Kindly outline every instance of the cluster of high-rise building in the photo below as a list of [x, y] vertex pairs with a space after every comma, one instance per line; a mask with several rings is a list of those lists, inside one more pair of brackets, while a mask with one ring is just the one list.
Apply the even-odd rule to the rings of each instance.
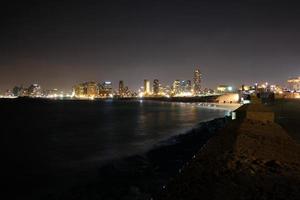
[[190, 80], [175, 80], [172, 85], [172, 91], [171, 95], [174, 96], [192, 96], [194, 94], [195, 96], [198, 95], [194, 92], [193, 94], [193, 91], [192, 84]]
[[15, 86], [12, 90], [7, 90], [5, 94], [6, 97], [24, 97], [43, 98], [55, 98], [72, 97], [72, 95], [67, 93], [65, 93], [61, 90], [57, 89], [42, 89], [42, 87], [38, 84], [32, 84], [28, 87], [19, 86]]
[[[80, 98], [91, 98], [89, 99], [98, 98], [105, 98], [120, 97], [118, 98], [135, 97], [139, 96], [142, 97], [172, 97], [199, 96], [205, 92], [208, 93], [212, 91], [206, 89], [202, 90], [201, 85], [201, 73], [199, 69], [195, 69], [192, 80], [174, 80], [171, 85], [162, 85], [158, 79], [154, 79], [152, 83], [148, 80], [144, 80], [144, 84], [139, 91], [139, 95], [135, 92], [133, 92], [125, 85], [123, 80], [119, 81], [118, 89], [115, 92], [113, 89], [112, 82], [107, 81], [100, 83], [92, 81], [85, 82], [77, 84], [73, 87], [72, 95], [67, 96], [69, 97]], [[49, 90], [42, 90], [38, 84], [33, 84], [27, 88], [20, 87], [16, 87], [11, 91], [9, 90], [6, 94], [6, 96], [18, 96], [41, 97], [53, 98], [60, 97], [64, 97], [63, 92], [59, 92], [57, 89]]]
[[80, 83], [74, 86], [73, 89], [73, 96], [76, 98], [102, 98], [123, 97], [132, 97], [137, 95], [135, 93], [130, 91], [128, 87], [129, 86], [125, 86], [124, 82], [125, 81], [121, 80], [119, 82], [119, 86], [118, 91], [114, 91], [113, 89], [112, 82], [110, 81], [106, 81], [101, 83], [91, 82], [93, 81], [89, 82]]
[[136, 97], [137, 95], [138, 94], [130, 90], [128, 86], [125, 85], [123, 80], [121, 80], [120, 79], [119, 84], [118, 92], [115, 93], [115, 97], [116, 96], [120, 98], [132, 97]]
[[92, 82], [88, 82], [80, 83], [78, 84], [73, 87], [73, 96], [77, 98], [104, 98], [113, 97], [113, 93], [112, 82], [108, 81], [106, 81], [102, 83], [98, 83], [91, 81]]
[[277, 94], [282, 94], [288, 96], [300, 96], [300, 77], [292, 78], [287, 80], [287, 87], [281, 87], [280, 85], [270, 84], [266, 82], [260, 84], [256, 83], [252, 85], [243, 85], [239, 88], [225, 84], [217, 86], [216, 90], [205, 88], [202, 87], [202, 75], [200, 69], [195, 69], [192, 80], [175, 80], [169, 85], [163, 85], [158, 79], [154, 79], [152, 83], [149, 79], [144, 80], [143, 86], [139, 89], [138, 93], [132, 91], [125, 85], [123, 80], [120, 80], [117, 90], [113, 90], [113, 86], [111, 81], [105, 81], [101, 83], [91, 81], [80, 83], [74, 86], [72, 94], [65, 94], [64, 92], [57, 89], [43, 90], [39, 84], [31, 84], [29, 87], [17, 86], [11, 90], [7, 90], [2, 97], [33, 97], [54, 98], [61, 97], [87, 98], [91, 99], [96, 98], [110, 98], [115, 97], [119, 98], [136, 97], [188, 97], [206, 95], [218, 95], [241, 92], [245, 94], [251, 93], [270, 92]]
[[40, 85], [37, 84], [33, 84], [28, 87], [19, 86], [15, 86], [12, 90], [7, 90], [6, 92], [6, 96], [11, 96], [32, 97], [40, 97], [44, 95], [44, 94]]
[[56, 98], [71, 97], [71, 94], [64, 93], [63, 91], [56, 89], [42, 89], [42, 87], [38, 84], [32, 84], [28, 87], [19, 86], [15, 86], [12, 90], [7, 90], [4, 95], [5, 97], [9, 97], [13, 98], [14, 97], [24, 97], [43, 98]]
[[139, 92], [140, 96], [146, 96], [144, 97], [151, 96], [155, 97], [158, 96], [168, 96], [166, 97], [172, 96], [176, 97], [193, 96], [197, 96], [201, 95], [205, 91], [202, 91], [201, 86], [201, 73], [199, 69], [196, 69], [194, 72], [193, 82], [190, 80], [174, 80], [171, 86], [171, 87], [168, 85], [164, 86], [160, 83], [158, 79], [154, 79], [153, 81], [152, 90], [151, 88], [151, 84], [149, 80], [145, 79], [144, 82], [144, 86], [142, 87], [141, 88]]

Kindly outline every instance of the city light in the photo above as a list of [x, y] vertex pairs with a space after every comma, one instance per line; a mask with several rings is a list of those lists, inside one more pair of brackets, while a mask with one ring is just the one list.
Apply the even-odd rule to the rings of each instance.
[[[195, 69], [192, 80], [184, 80], [176, 79], [169, 85], [164, 85], [162, 80], [154, 79], [150, 80], [145, 78], [143, 81], [143, 86], [140, 87], [137, 92], [130, 90], [123, 80], [119, 80], [118, 89], [114, 90], [112, 81], [105, 81], [101, 82], [91, 81], [84, 82], [74, 85], [71, 92], [65, 92], [56, 88], [43, 90], [40, 85], [36, 83], [29, 85], [29, 87], [15, 86], [12, 90], [8, 90], [3, 94], [1, 94], [0, 98], [12, 98], [23, 97], [40, 98], [57, 99], [55, 100], [71, 99], [92, 100], [110, 98], [153, 98], [162, 97], [166, 98], [177, 97], [194, 97], [217, 96], [223, 96], [229, 94], [236, 94], [240, 93], [243, 95], [247, 95], [261, 93], [270, 92], [285, 98], [295, 98], [299, 99], [300, 87], [300, 77], [287, 79], [288, 86], [286, 87], [266, 81], [262, 83], [255, 82], [253, 85], [241, 85], [241, 87], [237, 87], [230, 85], [223, 84], [216, 87], [216, 90], [208, 88], [203, 88], [202, 83], [202, 75], [199, 69]], [[245, 103], [248, 99], [240, 100], [240, 101]], [[233, 100], [237, 101], [235, 97]]]

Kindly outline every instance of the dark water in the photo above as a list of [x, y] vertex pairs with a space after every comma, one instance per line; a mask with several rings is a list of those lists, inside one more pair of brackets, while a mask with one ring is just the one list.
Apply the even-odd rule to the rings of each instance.
[[58, 187], [62, 190], [76, 184], [87, 182], [98, 173], [97, 169], [109, 160], [116, 159], [144, 152], [166, 139], [185, 132], [190, 129], [201, 121], [205, 121], [215, 118], [223, 117], [229, 112], [224, 110], [201, 108], [195, 104], [167, 103], [148, 101], [73, 101], [30, 100], [18, 99], [16, 100], [0, 100], [0, 106], [2, 118], [1, 123], [1, 150], [4, 169], [1, 174], [4, 178], [5, 184], [9, 189], [14, 188], [24, 192], [24, 196], [42, 193]]

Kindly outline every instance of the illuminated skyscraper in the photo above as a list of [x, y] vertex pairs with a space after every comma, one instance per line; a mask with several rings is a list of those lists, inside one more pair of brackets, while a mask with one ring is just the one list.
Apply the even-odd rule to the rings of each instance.
[[74, 95], [76, 97], [81, 98], [94, 97], [98, 96], [98, 87], [96, 83], [94, 82], [86, 82], [82, 83], [75, 85], [73, 89]]
[[201, 75], [202, 77], [200, 70], [198, 69], [197, 68], [194, 72], [194, 77], [193, 81], [194, 81], [193, 89], [194, 95], [199, 95], [201, 92]]
[[181, 80], [180, 83], [180, 93], [190, 93], [191, 91], [191, 81], [189, 80]]
[[156, 78], [153, 82], [153, 93], [154, 95], [158, 95], [159, 93], [159, 80], [157, 79]]
[[172, 93], [174, 96], [179, 94], [180, 92], [180, 81], [179, 80], [175, 80], [173, 83], [172, 88]]
[[77, 97], [83, 97], [84, 95], [84, 85], [82, 84], [78, 84], [74, 86], [73, 90], [74, 92], [74, 96]]
[[125, 81], [121, 80], [119, 82], [119, 95], [122, 96], [124, 95], [124, 82]]
[[112, 89], [113, 91], [112, 86], [112, 82], [108, 81], [106, 81], [103, 83], [103, 87], [105, 91], [106, 91], [108, 95], [112, 95], [113, 92]]
[[103, 82], [101, 85], [99, 82], [98, 87], [99, 91], [99, 95], [101, 98], [112, 97], [113, 97], [113, 95], [112, 82], [108, 81]]
[[151, 90], [150, 85], [150, 81], [145, 79], [144, 82], [144, 93], [145, 95], [149, 95]]
[[86, 93], [88, 97], [96, 97], [98, 94], [98, 87], [96, 83], [94, 82], [88, 82], [84, 85], [86, 85]]
[[12, 91], [14, 96], [20, 96], [22, 92], [23, 88], [22, 86], [18, 87], [19, 86], [15, 86]]
[[33, 84], [28, 88], [29, 94], [30, 96], [37, 97], [41, 95], [41, 86], [37, 84]]

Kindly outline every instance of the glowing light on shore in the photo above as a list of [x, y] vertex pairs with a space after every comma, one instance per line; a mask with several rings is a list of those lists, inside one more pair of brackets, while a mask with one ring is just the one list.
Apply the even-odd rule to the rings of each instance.
[[194, 95], [190, 92], [182, 92], [180, 93], [175, 95], [175, 97], [190, 97]]
[[144, 95], [144, 93], [143, 92], [139, 92], [139, 96], [141, 99]]
[[16, 96], [0, 96], [0, 98], [14, 99], [19, 97]]

